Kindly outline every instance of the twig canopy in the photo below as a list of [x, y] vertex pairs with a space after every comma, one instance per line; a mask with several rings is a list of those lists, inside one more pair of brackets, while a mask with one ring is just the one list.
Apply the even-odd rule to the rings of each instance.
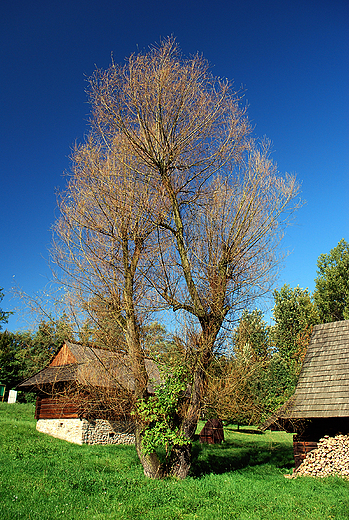
[[224, 322], [271, 288], [279, 258], [277, 248], [290, 213], [297, 205], [294, 201], [298, 188], [294, 177], [280, 175], [269, 157], [270, 143], [254, 141], [241, 96], [228, 81], [213, 77], [204, 58], [198, 55], [188, 58], [183, 57], [173, 38], [169, 38], [147, 52], [132, 55], [122, 67], [114, 63], [105, 71], [97, 70], [90, 81], [91, 131], [85, 143], [75, 149], [73, 156], [73, 169], [67, 190], [60, 203], [61, 216], [57, 222], [54, 257], [67, 275], [67, 282], [85, 310], [95, 317], [97, 309], [110, 310], [110, 315], [124, 333], [125, 347], [130, 358], [138, 396], [146, 398], [147, 379], [140, 329], [150, 313], [165, 307], [191, 315], [196, 327], [196, 339], [189, 351], [192, 386], [181, 428], [188, 439], [194, 435], [206, 382], [206, 371], [213, 353], [215, 343]]

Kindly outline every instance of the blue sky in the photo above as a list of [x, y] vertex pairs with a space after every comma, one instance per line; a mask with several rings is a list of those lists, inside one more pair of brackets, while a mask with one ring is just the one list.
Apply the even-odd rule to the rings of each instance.
[[[0, 178], [1, 182], [0, 227], [0, 284], [6, 295], [0, 306], [4, 310], [14, 310], [19, 304], [11, 298], [10, 289], [15, 283], [31, 296], [42, 290], [50, 277], [47, 261], [52, 227], [56, 216], [56, 189], [65, 185], [63, 172], [69, 170], [69, 156], [72, 145], [86, 134], [89, 109], [85, 95], [86, 80], [97, 67], [105, 68], [109, 65], [112, 53], [115, 62], [122, 62], [126, 56], [159, 41], [162, 36], [174, 35], [186, 55], [201, 51], [212, 65], [214, 74], [234, 80], [236, 87], [244, 86], [256, 135], [269, 137], [273, 141], [274, 159], [282, 172], [296, 173], [302, 185], [302, 196], [308, 203], [298, 212], [293, 226], [287, 230], [283, 249], [291, 251], [280, 274], [279, 286], [285, 283], [313, 290], [317, 257], [335, 247], [341, 238], [349, 239], [349, 30], [349, 4], [347, 0], [251, 0], [181, 1], [59, 0], [13, 0], [0, 3], [0, 54], [2, 78], [0, 86]], [[27, 325], [18, 309], [9, 321], [8, 330], [16, 330]]]

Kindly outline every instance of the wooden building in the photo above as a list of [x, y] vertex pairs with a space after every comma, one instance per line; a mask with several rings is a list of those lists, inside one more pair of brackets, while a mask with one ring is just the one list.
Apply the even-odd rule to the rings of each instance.
[[201, 443], [215, 444], [219, 444], [224, 441], [224, 433], [222, 420], [218, 418], [212, 418], [207, 421], [202, 429], [200, 434], [199, 439]]
[[340, 433], [349, 435], [349, 320], [317, 325], [314, 327], [297, 386], [294, 395], [272, 416], [263, 424], [263, 429], [282, 429], [296, 434], [294, 438], [294, 448], [296, 467], [302, 462], [308, 452], [317, 447], [318, 440], [325, 435], [333, 436]]
[[[48, 366], [19, 385], [18, 390], [37, 392], [35, 416], [37, 420], [37, 430], [79, 444], [105, 444], [130, 443], [134, 442], [133, 423], [128, 412], [132, 404], [132, 399], [135, 383], [128, 357], [123, 354], [100, 348], [84, 346], [67, 342], [60, 349]], [[153, 384], [161, 382], [157, 365], [151, 359], [145, 359], [146, 367], [149, 378], [148, 390], [151, 394], [154, 390]]]

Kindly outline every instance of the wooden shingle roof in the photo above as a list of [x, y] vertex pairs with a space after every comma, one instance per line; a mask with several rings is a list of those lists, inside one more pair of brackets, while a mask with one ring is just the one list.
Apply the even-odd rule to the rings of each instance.
[[340, 417], [349, 417], [349, 320], [315, 325], [294, 395], [274, 416], [281, 419], [321, 418]]
[[[66, 342], [54, 357], [49, 365], [45, 368], [20, 384], [18, 388], [23, 390], [41, 387], [46, 384], [62, 382], [75, 382], [81, 385], [110, 388], [111, 387], [121, 386], [128, 390], [133, 391], [135, 387], [134, 376], [133, 378], [130, 362], [127, 356], [123, 354], [104, 349], [76, 344]], [[153, 383], [159, 383], [161, 379], [158, 367], [151, 359], [145, 359], [146, 368], [149, 378], [148, 391], [153, 392]]]

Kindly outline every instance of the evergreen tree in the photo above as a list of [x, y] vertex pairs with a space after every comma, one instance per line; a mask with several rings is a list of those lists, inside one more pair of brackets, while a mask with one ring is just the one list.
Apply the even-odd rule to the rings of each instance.
[[21, 380], [21, 375], [22, 367], [21, 362], [18, 358], [18, 352], [24, 347], [19, 335], [6, 331], [0, 333], [0, 380], [1, 384], [5, 385], [7, 390], [15, 387]]
[[65, 341], [74, 340], [69, 323], [63, 318], [54, 323], [49, 321], [42, 321], [36, 332], [28, 331], [19, 333], [13, 333], [6, 331], [0, 333], [0, 379], [1, 383], [6, 385], [7, 389], [15, 388], [19, 383], [45, 367]]

